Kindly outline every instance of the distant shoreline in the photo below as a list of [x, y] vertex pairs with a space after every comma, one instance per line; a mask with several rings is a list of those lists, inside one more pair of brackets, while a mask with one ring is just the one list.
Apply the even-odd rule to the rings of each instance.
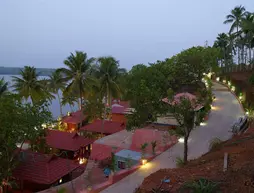
[[[21, 70], [23, 70], [23, 68], [19, 67], [1, 67], [0, 65], [0, 75], [19, 75]], [[49, 76], [57, 69], [45, 68], [36, 68], [36, 72], [39, 73], [40, 76]]]

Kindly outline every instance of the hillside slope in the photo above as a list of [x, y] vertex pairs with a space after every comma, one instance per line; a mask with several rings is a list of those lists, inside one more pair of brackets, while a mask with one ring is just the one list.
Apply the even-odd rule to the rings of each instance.
[[[137, 193], [153, 193], [152, 188], [156, 188], [160, 186], [162, 179], [166, 178], [170, 178], [170, 183], [163, 183], [162, 188], [168, 192], [178, 192], [179, 189], [185, 182], [193, 180], [202, 178], [202, 177], [219, 183], [220, 192], [227, 193], [243, 193], [254, 192], [254, 132], [249, 130], [248, 132], [240, 136], [235, 136], [231, 139], [227, 141], [222, 143], [217, 149], [209, 152], [198, 159], [190, 161], [187, 165], [181, 168], [169, 169], [162, 169], [152, 174], [145, 179], [142, 184], [136, 192]], [[229, 155], [228, 164], [228, 168], [226, 172], [223, 172], [224, 154], [226, 151]]]

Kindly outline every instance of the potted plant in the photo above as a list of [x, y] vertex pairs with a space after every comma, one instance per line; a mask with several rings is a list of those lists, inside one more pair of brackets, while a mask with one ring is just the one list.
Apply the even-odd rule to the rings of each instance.
[[142, 158], [144, 158], [146, 153], [146, 149], [148, 145], [148, 143], [143, 143], [145, 144], [141, 144], [141, 148]]

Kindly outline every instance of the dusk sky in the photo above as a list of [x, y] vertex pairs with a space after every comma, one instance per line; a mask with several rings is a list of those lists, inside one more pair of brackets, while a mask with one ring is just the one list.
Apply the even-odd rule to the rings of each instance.
[[26, 65], [32, 65], [36, 67], [42, 67], [55, 68], [63, 66], [63, 61], [70, 53], [76, 50], [87, 52], [89, 57], [107, 56], [111, 55], [120, 61], [120, 66], [129, 69], [135, 64], [153, 62], [157, 60], [162, 60], [192, 46], [200, 45], [204, 46], [206, 39], [211, 46], [218, 33], [227, 32], [230, 26], [222, 24], [226, 15], [237, 5], [244, 5], [248, 11], [254, 11], [254, 0], [0, 0], [0, 66], [9, 66], [20, 67]]

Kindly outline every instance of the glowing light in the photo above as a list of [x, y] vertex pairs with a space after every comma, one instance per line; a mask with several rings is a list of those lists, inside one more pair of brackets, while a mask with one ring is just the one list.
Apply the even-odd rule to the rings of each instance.
[[88, 159], [82, 158], [79, 159], [79, 164], [81, 165], [85, 163], [87, 160]]
[[219, 107], [211, 105], [211, 109], [214, 110], [218, 110], [219, 108]]
[[179, 140], [177, 140], [181, 143], [184, 143], [184, 138], [179, 138]]
[[229, 80], [228, 85], [229, 86], [231, 86], [231, 82]]
[[142, 165], [144, 165], [148, 162], [147, 161], [146, 159], [142, 159]]
[[62, 177], [59, 181], [59, 183], [62, 183]]
[[235, 86], [232, 86], [231, 90], [234, 92], [235, 90]]
[[68, 114], [66, 115], [71, 116], [71, 113], [69, 112], [66, 113]]
[[243, 99], [242, 96], [239, 96], [239, 100], [242, 100]]
[[150, 162], [146, 163], [146, 164], [141, 166], [142, 169], [151, 169], [152, 167], [152, 166], [151, 162]]
[[208, 125], [204, 122], [201, 122], [200, 125], [201, 126], [203, 126]]
[[45, 124], [44, 122], [41, 126], [45, 129], [46, 128], [47, 128], [46, 122]]
[[249, 115], [249, 114], [248, 110], [245, 114], [248, 115]]
[[226, 83], [226, 80], [223, 80], [223, 83]]
[[217, 76], [216, 81], [220, 81], [220, 78], [218, 77]]

